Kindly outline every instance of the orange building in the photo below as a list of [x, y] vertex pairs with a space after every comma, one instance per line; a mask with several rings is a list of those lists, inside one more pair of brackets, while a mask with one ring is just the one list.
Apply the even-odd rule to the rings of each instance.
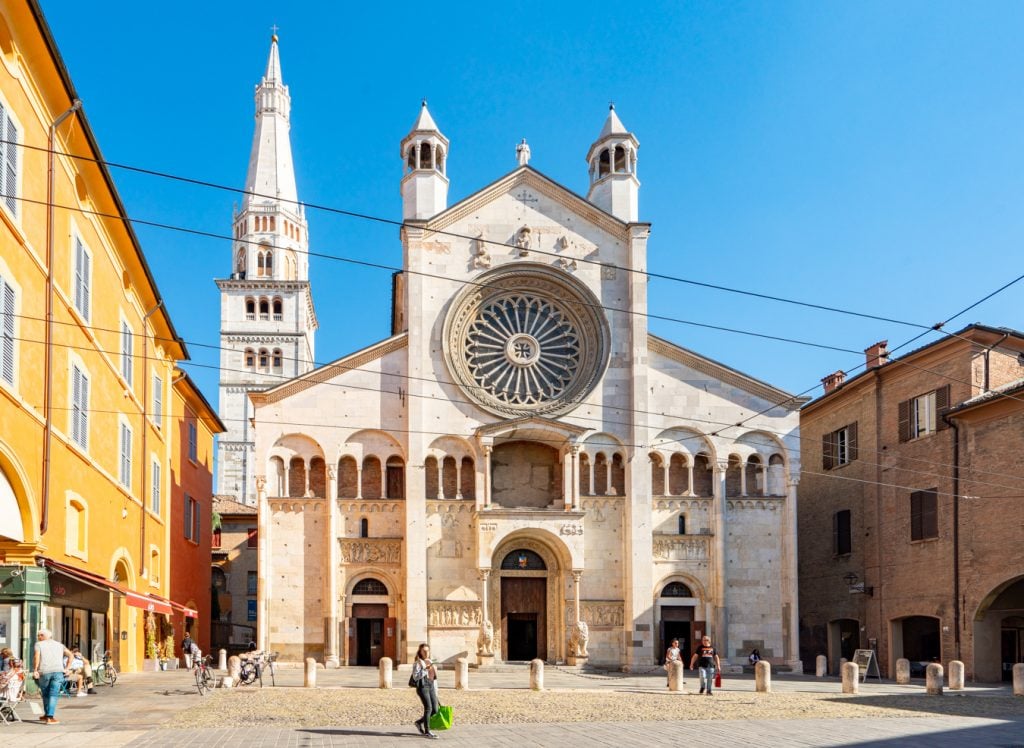
[[210, 652], [211, 569], [212, 495], [214, 435], [226, 430], [213, 409], [190, 377], [184, 372], [178, 371], [173, 379], [171, 416], [174, 431], [171, 481], [171, 507], [169, 547], [171, 568], [170, 587], [171, 600], [183, 602], [184, 607], [175, 605], [173, 628], [183, 634], [186, 630], [204, 653]]
[[35, 0], [11, 0], [0, 4], [0, 198], [0, 645], [28, 655], [37, 629], [44, 624], [68, 646], [78, 645], [93, 660], [108, 648], [123, 670], [140, 670], [147, 655], [154, 660], [171, 635], [171, 559], [168, 550], [176, 429], [170, 406], [176, 362], [189, 356], [174, 328], [112, 180], [54, 39]]

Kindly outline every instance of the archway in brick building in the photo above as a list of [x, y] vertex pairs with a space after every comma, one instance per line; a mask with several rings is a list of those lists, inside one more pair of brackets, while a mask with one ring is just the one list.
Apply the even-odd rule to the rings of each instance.
[[981, 602], [973, 622], [973, 654], [975, 679], [982, 682], [1011, 681], [1013, 664], [1024, 662], [1024, 576], [1018, 576], [995, 587]]
[[891, 637], [890, 672], [895, 672], [896, 659], [905, 658], [910, 660], [912, 675], [923, 671], [921, 667], [932, 661], [941, 662], [941, 622], [939, 618], [928, 616], [909, 616], [891, 620]]

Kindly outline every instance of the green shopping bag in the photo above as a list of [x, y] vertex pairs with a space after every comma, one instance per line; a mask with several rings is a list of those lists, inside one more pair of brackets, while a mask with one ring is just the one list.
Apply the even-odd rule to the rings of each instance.
[[451, 706], [440, 706], [438, 711], [430, 716], [429, 725], [431, 730], [447, 730], [452, 726], [453, 718], [453, 711]]

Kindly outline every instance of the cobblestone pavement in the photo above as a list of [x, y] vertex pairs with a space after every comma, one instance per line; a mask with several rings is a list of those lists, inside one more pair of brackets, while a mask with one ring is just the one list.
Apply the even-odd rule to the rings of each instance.
[[[863, 685], [859, 697], [841, 696], [837, 680], [776, 675], [772, 694], [754, 694], [752, 676], [725, 676], [724, 689], [711, 699], [693, 694], [695, 682], [688, 678], [686, 694], [668, 694], [663, 673], [602, 679], [548, 669], [544, 694], [527, 690], [529, 672], [471, 674], [472, 692], [451, 691], [453, 673], [441, 672], [441, 700], [456, 708], [456, 727], [438, 740], [454, 745], [637, 745], [759, 743], [766, 745], [851, 745], [1024, 746], [1024, 699], [1012, 697], [1007, 687], [970, 687], [965, 693], [926, 697], [922, 683], [902, 687], [889, 683]], [[199, 698], [188, 672], [124, 674], [115, 688], [99, 687], [95, 696], [59, 700], [59, 725], [43, 726], [32, 712], [40, 710], [38, 699], [19, 706], [24, 723], [0, 727], [15, 744], [53, 747], [112, 746], [272, 746], [405, 745], [418, 737], [411, 723], [419, 704], [401, 673], [395, 673], [395, 690], [379, 691], [375, 669], [351, 668], [320, 672], [316, 691], [301, 689], [302, 672], [296, 668], [278, 671], [278, 688], [221, 691]]]

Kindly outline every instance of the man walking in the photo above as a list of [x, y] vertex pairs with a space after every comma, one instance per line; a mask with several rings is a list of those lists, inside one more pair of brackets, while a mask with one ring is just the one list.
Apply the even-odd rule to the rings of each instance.
[[54, 716], [60, 690], [66, 676], [65, 657], [70, 662], [74, 654], [61, 643], [53, 640], [51, 631], [47, 629], [40, 629], [37, 635], [37, 641], [34, 648], [33, 677], [38, 682], [43, 702], [44, 714], [39, 720], [47, 724], [58, 724], [58, 720]]
[[720, 670], [720, 660], [716, 649], [712, 646], [710, 637], [705, 635], [696, 649], [691, 659], [690, 668], [694, 669], [695, 665], [699, 671], [700, 683], [700, 694], [706, 693], [711, 696], [716, 672]]

